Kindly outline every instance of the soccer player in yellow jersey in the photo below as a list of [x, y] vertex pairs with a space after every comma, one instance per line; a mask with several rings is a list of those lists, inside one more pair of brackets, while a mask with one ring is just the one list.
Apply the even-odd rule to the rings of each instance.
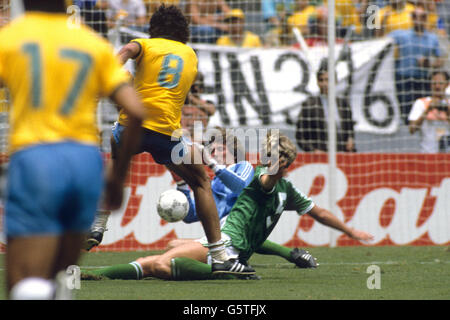
[[[64, 0], [24, 0], [26, 14], [0, 29], [0, 80], [9, 89], [13, 103], [10, 113], [10, 159], [8, 175], [5, 213], [7, 289], [10, 299], [52, 299], [58, 291], [54, 280], [66, 273], [66, 269], [77, 262], [85, 236], [92, 224], [102, 190], [105, 183], [104, 206], [115, 210], [121, 205], [123, 188], [129, 162], [138, 142], [135, 137], [139, 134], [141, 121], [145, 112], [139, 99], [109, 44], [87, 27], [68, 24]], [[102, 157], [98, 146], [99, 136], [96, 124], [96, 101], [99, 96], [110, 97], [128, 113], [128, 129], [122, 138], [126, 148], [121, 149], [104, 182]], [[63, 288], [68, 286], [62, 281]]]
[[[123, 64], [131, 58], [136, 60], [136, 73], [134, 84], [142, 99], [147, 115], [142, 125], [141, 145], [137, 153], [149, 152], [157, 163], [164, 165], [185, 181], [193, 190], [198, 217], [202, 223], [208, 241], [209, 252], [212, 258], [212, 272], [247, 274], [254, 274], [253, 268], [240, 264], [237, 260], [229, 259], [226, 253], [224, 243], [221, 238], [219, 218], [211, 189], [210, 181], [204, 169], [203, 163], [196, 163], [202, 156], [199, 149], [181, 139], [181, 111], [189, 91], [196, 77], [197, 71], [197, 58], [193, 49], [186, 45], [189, 37], [188, 22], [178, 7], [161, 5], [151, 18], [149, 31], [151, 39], [141, 39], [133, 40], [119, 51], [119, 58]], [[112, 158], [114, 162], [114, 150], [119, 150], [125, 143], [121, 137], [122, 130], [128, 126], [128, 116], [120, 112], [118, 122], [113, 129], [112, 146], [113, 153]], [[87, 243], [87, 249], [101, 242], [109, 213], [104, 211], [102, 224], [98, 228], [94, 225]]]

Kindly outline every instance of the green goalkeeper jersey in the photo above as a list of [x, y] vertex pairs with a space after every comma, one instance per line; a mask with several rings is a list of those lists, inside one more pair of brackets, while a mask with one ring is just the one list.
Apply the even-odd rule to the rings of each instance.
[[240, 251], [240, 260], [247, 261], [250, 257], [262, 244], [268, 237], [275, 226], [284, 210], [294, 210], [301, 215], [310, 211], [314, 206], [313, 201], [296, 188], [289, 180], [282, 178], [279, 180], [271, 191], [267, 192], [262, 188], [260, 181], [260, 176], [268, 172], [266, 167], [257, 167], [253, 179], [247, 187], [241, 193], [228, 216], [222, 231], [231, 238], [232, 246]]

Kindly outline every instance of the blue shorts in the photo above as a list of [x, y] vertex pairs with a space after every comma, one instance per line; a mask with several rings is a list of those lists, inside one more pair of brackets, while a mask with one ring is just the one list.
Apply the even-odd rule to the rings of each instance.
[[98, 147], [84, 145], [73, 142], [45, 144], [31, 147], [18, 151], [11, 156], [8, 172], [7, 192], [5, 207], [5, 229], [7, 237], [18, 237], [38, 235], [58, 235], [68, 231], [77, 232], [87, 232], [92, 225], [103, 186], [103, 161]]
[[[182, 139], [176, 139], [164, 134], [151, 130], [145, 128], [141, 128], [143, 132], [141, 138], [141, 144], [136, 154], [147, 152], [151, 154], [156, 163], [165, 165], [167, 164], [180, 163], [183, 156], [187, 153], [185, 141]], [[121, 136], [126, 127], [123, 126], [116, 122], [112, 130], [112, 133], [115, 143], [120, 147]], [[112, 147], [112, 158], [116, 158], [116, 148]]]

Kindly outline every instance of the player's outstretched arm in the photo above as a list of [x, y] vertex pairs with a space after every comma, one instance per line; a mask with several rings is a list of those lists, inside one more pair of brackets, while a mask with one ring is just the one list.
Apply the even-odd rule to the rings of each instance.
[[126, 129], [124, 130], [122, 143], [112, 164], [108, 169], [106, 177], [105, 195], [104, 202], [106, 209], [113, 210], [117, 209], [121, 206], [123, 197], [123, 187], [127, 174], [129, 164], [140, 143], [140, 135], [141, 125], [145, 112], [140, 100], [132, 86], [128, 84], [124, 84], [113, 93], [111, 99], [125, 110], [128, 115], [128, 123]]
[[352, 238], [357, 240], [364, 241], [369, 241], [373, 240], [373, 236], [370, 234], [364, 231], [357, 230], [353, 228], [349, 227], [330, 212], [327, 210], [316, 205], [307, 213], [317, 221], [332, 228], [336, 229], [343, 232]]
[[262, 187], [265, 191], [269, 192], [273, 189], [275, 185], [283, 176], [288, 166], [288, 161], [283, 157], [279, 157], [274, 163], [270, 163], [267, 173], [260, 176], [260, 183]]

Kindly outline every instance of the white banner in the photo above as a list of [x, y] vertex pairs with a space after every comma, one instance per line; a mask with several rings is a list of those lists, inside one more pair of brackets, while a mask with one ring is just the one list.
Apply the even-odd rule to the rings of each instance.
[[[309, 62], [301, 50], [292, 48], [280, 49], [259, 48], [255, 49], [236, 48], [207, 45], [194, 45], [199, 59], [199, 70], [204, 76], [207, 95], [204, 96], [216, 104], [217, 112], [211, 119], [210, 125], [238, 127], [255, 126], [275, 126], [294, 129], [302, 103], [308, 95], [317, 94], [318, 90], [315, 73], [322, 59], [327, 57], [327, 47], [310, 47], [309, 56], [314, 58]], [[347, 46], [340, 44], [336, 46], [336, 70], [338, 81], [337, 94], [348, 98], [352, 108], [356, 131], [384, 134], [391, 134], [397, 130], [399, 121], [398, 105], [395, 93], [393, 47], [390, 39], [386, 39], [358, 42]]]

